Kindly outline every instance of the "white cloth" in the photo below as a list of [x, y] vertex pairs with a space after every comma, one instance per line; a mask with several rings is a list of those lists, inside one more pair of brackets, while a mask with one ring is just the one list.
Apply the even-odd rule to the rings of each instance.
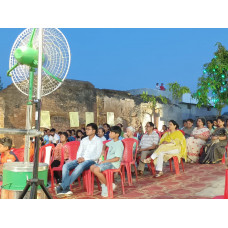
[[104, 136], [100, 138], [102, 141], [102, 142], [107, 140]]
[[153, 153], [151, 156], [151, 157], [154, 161], [157, 157], [156, 170], [158, 171], [162, 171], [163, 169], [163, 159], [165, 154], [176, 154], [180, 153], [180, 150], [179, 149], [175, 149], [173, 150], [162, 152], [158, 153], [160, 154]]
[[99, 137], [95, 135], [90, 141], [89, 136], [86, 136], [88, 137], [82, 139], [80, 145], [79, 150], [78, 148], [77, 158], [82, 157], [86, 160], [90, 160], [97, 161], [99, 158], [101, 154], [103, 146], [103, 142], [102, 141]]
[[155, 132], [157, 131], [153, 131], [150, 135], [148, 133], [143, 135], [141, 141], [140, 140], [140, 145], [142, 149], [147, 148], [152, 146], [153, 144], [158, 145], [159, 141], [159, 135]]
[[57, 141], [60, 142], [60, 138], [58, 134], [55, 133], [54, 137], [50, 135], [49, 138], [49, 143], [56, 143]]

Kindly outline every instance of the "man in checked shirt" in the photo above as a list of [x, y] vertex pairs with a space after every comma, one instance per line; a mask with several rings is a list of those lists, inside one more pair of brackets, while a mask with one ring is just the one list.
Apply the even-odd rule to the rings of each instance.
[[154, 152], [158, 145], [159, 141], [159, 136], [154, 129], [154, 125], [152, 122], [148, 122], [145, 127], [146, 127], [146, 132], [143, 136], [140, 143], [139, 148], [137, 153], [141, 156], [139, 163], [138, 170], [138, 175], [143, 175], [144, 170], [145, 166], [144, 160], [148, 155], [152, 155], [153, 151]]

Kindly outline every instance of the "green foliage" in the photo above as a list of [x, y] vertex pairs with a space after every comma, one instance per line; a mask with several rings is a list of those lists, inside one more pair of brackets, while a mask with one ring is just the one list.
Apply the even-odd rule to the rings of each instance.
[[148, 103], [150, 107], [153, 110], [151, 111], [155, 111], [157, 106], [158, 98], [160, 98], [161, 102], [165, 104], [169, 103], [168, 102], [167, 98], [162, 96], [161, 95], [157, 97], [148, 95], [148, 92], [143, 91], [142, 95], [141, 93], [141, 98], [142, 98], [144, 102]]
[[210, 63], [208, 63], [204, 64], [203, 76], [198, 79], [198, 88], [196, 92], [191, 96], [194, 98], [198, 100], [198, 102], [197, 107], [206, 106], [210, 106], [210, 99], [207, 97], [211, 97], [211, 101], [214, 103], [214, 107], [218, 110], [219, 114], [221, 114], [221, 110], [228, 104], [228, 90], [227, 86], [228, 78], [228, 52], [224, 46], [221, 43], [217, 42], [216, 45], [218, 49], [217, 50], [214, 54], [214, 58], [212, 59]]
[[172, 94], [172, 98], [175, 100], [177, 100], [181, 101], [182, 97], [182, 95], [186, 93], [190, 93], [190, 89], [188, 87], [184, 86], [181, 87], [180, 84], [179, 84], [176, 82], [172, 83], [168, 83], [169, 90]]

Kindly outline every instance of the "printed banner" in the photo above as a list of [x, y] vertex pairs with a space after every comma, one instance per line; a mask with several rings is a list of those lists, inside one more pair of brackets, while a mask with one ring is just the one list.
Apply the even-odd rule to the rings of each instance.
[[90, 123], [94, 123], [94, 112], [86, 112], [86, 125]]
[[70, 127], [79, 127], [79, 117], [78, 112], [69, 112], [70, 120]]
[[115, 125], [114, 124], [114, 112], [107, 112], [107, 123], [111, 126]]
[[50, 112], [48, 111], [41, 111], [41, 120], [40, 127], [45, 128], [50, 128], [51, 127], [50, 118]]

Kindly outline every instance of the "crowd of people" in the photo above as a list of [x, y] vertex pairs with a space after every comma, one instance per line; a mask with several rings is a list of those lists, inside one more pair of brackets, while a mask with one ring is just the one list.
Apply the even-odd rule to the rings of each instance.
[[[121, 123], [111, 127], [108, 123], [98, 126], [94, 123], [90, 123], [84, 128], [76, 130], [72, 129], [56, 133], [55, 128], [44, 130], [44, 135], [41, 140], [42, 145], [52, 144], [56, 145], [53, 151], [54, 155], [54, 160], [50, 167], [56, 167], [60, 165], [62, 148], [64, 148], [64, 163], [61, 177], [57, 171], [54, 175], [57, 181], [58, 185], [55, 189], [57, 195], [69, 195], [73, 194], [70, 190], [70, 185], [86, 170], [90, 169], [98, 178], [101, 183], [102, 189], [101, 195], [104, 197], [108, 196], [106, 179], [102, 171], [109, 169], [117, 169], [120, 167], [124, 149], [122, 141], [125, 138], [133, 138], [139, 141], [138, 151], [135, 144], [133, 148], [133, 154], [137, 153], [138, 162], [137, 169], [138, 175], [144, 175], [145, 164], [154, 162], [156, 173], [155, 177], [160, 177], [163, 173], [163, 163], [167, 161], [174, 156], [178, 157], [179, 161], [183, 159], [187, 162], [194, 163], [198, 162], [204, 164], [217, 163], [221, 161], [224, 154], [227, 143], [228, 123], [221, 115], [215, 120], [206, 120], [203, 118], [199, 118], [195, 121], [191, 119], [183, 120], [183, 126], [180, 130], [178, 123], [174, 120], [170, 120], [168, 126], [163, 125], [160, 132], [152, 122], [146, 123], [144, 133], [142, 125], [136, 130], [131, 126], [127, 127], [125, 133]], [[0, 140], [1, 165], [7, 162], [14, 162], [18, 161], [17, 157], [11, 149], [12, 145], [12, 139], [5, 137]], [[71, 141], [80, 141], [80, 145], [77, 154], [76, 160], [72, 161], [69, 158], [69, 151], [65, 145]], [[108, 147], [107, 159], [103, 160], [106, 147]], [[113, 190], [117, 187], [113, 182]], [[132, 175], [134, 175], [135, 170], [132, 168]], [[102, 145], [105, 140], [106, 144]], [[73, 171], [71, 175], [69, 171]]]

